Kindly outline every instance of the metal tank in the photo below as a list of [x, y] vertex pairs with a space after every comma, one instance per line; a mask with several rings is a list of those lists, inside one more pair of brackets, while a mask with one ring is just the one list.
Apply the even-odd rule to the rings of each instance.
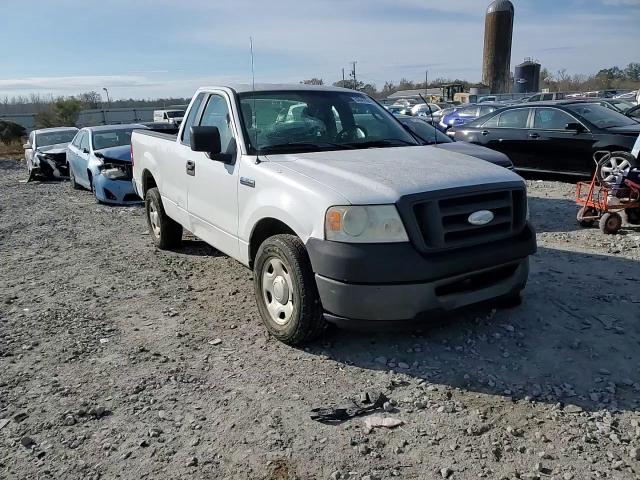
[[515, 67], [513, 91], [515, 93], [531, 93], [539, 91], [539, 85], [541, 65], [530, 58], [525, 58], [525, 61]]
[[514, 7], [510, 0], [495, 0], [488, 7], [485, 22], [483, 69], [483, 83], [489, 86], [492, 93], [506, 93], [511, 90], [510, 73], [510, 66], [514, 13]]

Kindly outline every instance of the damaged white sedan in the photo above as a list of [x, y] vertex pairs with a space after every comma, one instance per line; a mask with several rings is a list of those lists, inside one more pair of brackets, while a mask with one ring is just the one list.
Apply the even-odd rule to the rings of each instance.
[[77, 127], [57, 127], [34, 130], [30, 134], [27, 143], [24, 144], [25, 154], [25, 158], [30, 180], [40, 175], [48, 179], [59, 178], [68, 176], [68, 166], [66, 158], [66, 148], [78, 132]]

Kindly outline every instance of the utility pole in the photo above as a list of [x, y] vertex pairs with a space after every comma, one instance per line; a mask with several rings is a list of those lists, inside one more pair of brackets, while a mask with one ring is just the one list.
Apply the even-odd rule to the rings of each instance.
[[353, 61], [352, 63], [351, 61], [352, 67], [352, 72], [351, 74], [353, 78], [353, 89], [356, 90], [357, 90], [357, 86], [356, 67], [357, 61]]
[[425, 70], [425, 96], [429, 95], [428, 94], [428, 70]]
[[110, 100], [108, 90], [107, 88], [103, 88], [104, 92], [105, 91], [107, 99], [107, 103], [109, 109], [110, 107]]
[[342, 85], [344, 88], [345, 84], [345, 70], [346, 69], [342, 68], [342, 77], [343, 85]]

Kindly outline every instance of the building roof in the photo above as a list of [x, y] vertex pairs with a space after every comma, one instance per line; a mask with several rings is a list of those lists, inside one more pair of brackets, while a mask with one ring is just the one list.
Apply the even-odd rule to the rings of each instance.
[[495, 0], [487, 7], [487, 14], [498, 12], [509, 12], [514, 13], [514, 7], [510, 0]]

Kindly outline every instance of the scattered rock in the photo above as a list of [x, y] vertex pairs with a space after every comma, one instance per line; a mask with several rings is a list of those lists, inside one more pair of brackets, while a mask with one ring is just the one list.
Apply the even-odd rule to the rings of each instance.
[[186, 465], [188, 467], [194, 467], [198, 466], [198, 458], [194, 456], [192, 457], [191, 457], [187, 460]]
[[37, 445], [36, 441], [32, 438], [28, 436], [23, 436], [20, 441], [21, 444], [24, 448], [31, 449]]
[[221, 344], [222, 343], [222, 339], [218, 338], [216, 338], [208, 342], [211, 345], [216, 346]]
[[374, 428], [387, 428], [391, 429], [400, 426], [404, 424], [402, 420], [390, 417], [370, 416], [365, 419], [365, 427], [370, 430]]

